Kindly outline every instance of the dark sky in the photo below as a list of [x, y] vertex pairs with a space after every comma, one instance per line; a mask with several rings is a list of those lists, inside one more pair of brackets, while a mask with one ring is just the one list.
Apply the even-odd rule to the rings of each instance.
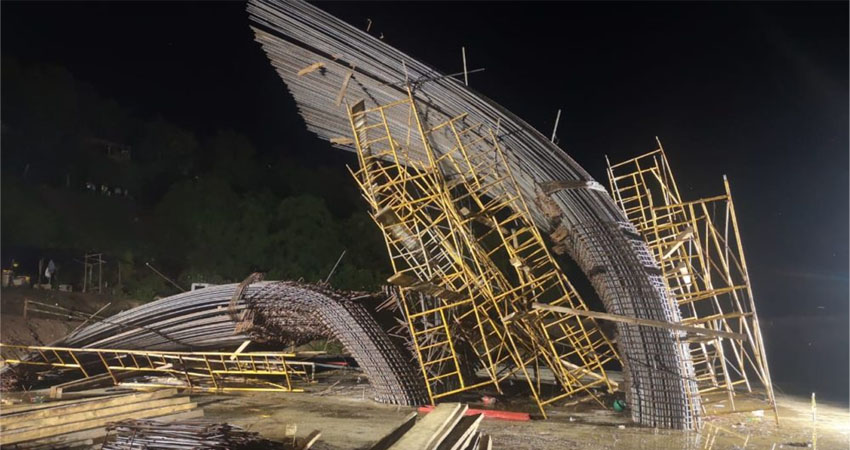
[[[829, 3], [657, 3], [653, 4], [581, 3], [320, 3], [321, 7], [362, 28], [371, 17], [373, 34], [383, 33], [387, 42], [448, 73], [461, 70], [461, 46], [467, 46], [469, 68], [486, 67], [486, 72], [470, 75], [470, 86], [507, 107], [548, 135], [559, 107], [564, 110], [558, 134], [563, 148], [603, 183], [605, 153], [615, 161], [653, 149], [655, 135], [662, 139], [684, 195], [693, 199], [722, 192], [721, 174], [730, 175], [760, 313], [765, 316], [812, 315], [848, 316], [848, 3]], [[252, 37], [243, 3], [2, 3], [2, 55], [28, 63], [57, 63], [144, 118], [163, 117], [200, 134], [228, 128], [246, 133], [266, 152], [280, 152], [337, 164], [348, 159], [306, 133], [289, 96]]]

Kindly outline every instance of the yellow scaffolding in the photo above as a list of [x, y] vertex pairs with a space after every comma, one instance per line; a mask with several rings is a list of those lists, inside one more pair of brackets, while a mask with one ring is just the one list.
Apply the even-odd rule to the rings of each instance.
[[[407, 98], [366, 110], [363, 100], [348, 108], [360, 168], [353, 174], [372, 210], [373, 218], [384, 234], [394, 273], [389, 282], [400, 286], [403, 311], [431, 401], [466, 390], [491, 385], [498, 389], [501, 382], [510, 377], [524, 378], [545, 417], [543, 406], [578, 392], [594, 395], [590, 388], [614, 388], [602, 366], [617, 357], [614, 347], [592, 319], [530, 308], [535, 302], [587, 309], [554, 260], [532, 222], [527, 207], [494, 135], [483, 124], [471, 124], [464, 114], [425, 130], [411, 92]], [[466, 358], [475, 358], [486, 373], [484, 382], [477, 378]], [[542, 387], [544, 374], [551, 374], [559, 388], [553, 392]], [[407, 117], [407, 126], [391, 129], [389, 117]], [[435, 142], [454, 142], [449, 148], [436, 147]], [[434, 133], [444, 133], [449, 139], [432, 139]]]
[[[145, 387], [174, 387], [178, 384], [194, 391], [209, 392], [265, 391], [303, 392], [303, 389], [293, 388], [293, 377], [311, 378], [314, 371], [313, 363], [289, 360], [294, 354], [274, 352], [254, 352], [248, 353], [226, 352], [180, 352], [31, 346], [0, 344], [0, 362], [7, 364], [18, 364], [43, 367], [48, 369], [56, 368], [78, 370], [85, 379], [107, 372], [115, 385], [127, 385]], [[119, 380], [126, 374], [161, 376], [174, 378], [175, 384], [156, 379], [138, 383], [123, 383]], [[258, 379], [254, 377], [269, 378], [275, 380]]]
[[608, 163], [608, 174], [612, 197], [646, 241], [660, 266], [671, 299], [682, 314], [682, 324], [738, 334], [740, 338], [705, 336], [687, 339], [685, 343], [693, 362], [700, 403], [707, 415], [721, 413], [715, 406], [722, 400], [728, 400], [732, 411], [739, 411], [734, 400], [742, 392], [753, 393], [753, 383], [757, 381], [766, 390], [767, 402], [776, 414], [774, 394], [734, 208], [728, 182], [724, 176], [725, 194], [692, 202], [682, 200], [660, 140], [657, 150], [616, 164]]

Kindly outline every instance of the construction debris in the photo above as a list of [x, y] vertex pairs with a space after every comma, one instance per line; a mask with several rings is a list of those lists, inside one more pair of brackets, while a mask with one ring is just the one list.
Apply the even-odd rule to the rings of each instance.
[[[18, 365], [79, 370], [84, 379], [58, 385], [51, 386], [51, 396], [61, 396], [61, 390], [85, 384], [83, 380], [88, 380], [90, 385], [110, 380], [116, 385], [140, 387], [182, 387], [197, 391], [223, 392], [244, 391], [271, 391], [300, 392], [304, 390], [292, 386], [295, 377], [309, 379], [315, 370], [312, 363], [292, 360], [293, 354], [274, 352], [166, 352], [138, 351], [110, 349], [74, 348], [39, 346], [19, 346], [0, 344], [3, 362]], [[134, 382], [120, 382], [119, 379], [131, 376], [143, 376], [143, 380]], [[166, 377], [164, 381], [160, 381], [160, 377]], [[108, 378], [104, 379], [104, 371]]]
[[[248, 376], [251, 353], [200, 351], [206, 349], [237, 348], [247, 340], [281, 348], [304, 344], [317, 339], [335, 338], [349, 351], [373, 386], [376, 400], [392, 404], [421, 405], [427, 400], [424, 388], [406, 351], [391, 340], [361, 302], [365, 293], [348, 293], [321, 286], [301, 283], [261, 281], [244, 285], [233, 310], [230, 305], [239, 285], [219, 285], [180, 294], [137, 307], [83, 328], [41, 353], [34, 347], [28, 356], [3, 354], [5, 360], [21, 361], [1, 368], [0, 382], [5, 390], [43, 386], [47, 383], [58, 384], [55, 377], [38, 381], [33, 373], [50, 367], [42, 365], [26, 365], [27, 361], [51, 364], [69, 364], [78, 370], [64, 376], [93, 376], [104, 372], [104, 365], [114, 374], [150, 366], [145, 357], [151, 355], [173, 356], [155, 367], [157, 372], [169, 371], [184, 385], [204, 389], [218, 376], [239, 374], [216, 373], [216, 377], [207, 377], [207, 383], [198, 383], [195, 376], [186, 377], [181, 368], [186, 364], [201, 364], [200, 372], [237, 369]], [[58, 347], [77, 353], [80, 349], [92, 357], [76, 363], [70, 354], [52, 351]], [[111, 363], [103, 363], [98, 355], [98, 348], [111, 355]], [[100, 366], [100, 370], [83, 374], [81, 369]], [[187, 353], [195, 353], [196, 359], [185, 360]], [[198, 354], [206, 354], [206, 360], [216, 367], [206, 368], [205, 357]], [[364, 296], [383, 298], [384, 294], [378, 293]], [[2, 346], [0, 350], [14, 349], [14, 346]], [[236, 333], [237, 325], [242, 325], [242, 332]], [[237, 324], [229, 311], [242, 322]], [[223, 358], [225, 362], [212, 363]], [[212, 390], [219, 388], [213, 383]]]
[[484, 416], [480, 414], [469, 414], [468, 406], [458, 403], [443, 403], [432, 409], [428, 413], [422, 420], [416, 422], [417, 414], [413, 413], [405, 418], [402, 423], [370, 448], [370, 450], [461, 450], [490, 449], [492, 445], [489, 436], [483, 435], [478, 431], [478, 427]]
[[108, 437], [100, 449], [105, 450], [137, 450], [202, 449], [238, 450], [257, 449], [284, 449], [288, 447], [283, 444], [270, 441], [261, 437], [258, 433], [246, 431], [242, 428], [225, 423], [214, 423], [198, 420], [185, 420], [169, 422], [158, 420], [124, 420], [111, 424], [107, 427]]
[[20, 448], [26, 448], [44, 445], [53, 445], [71, 447], [105, 437], [107, 423], [128, 419], [137, 419], [157, 417], [165, 421], [203, 417], [203, 411], [187, 396], [178, 396], [176, 390], [168, 389], [153, 392], [115, 395], [56, 402], [52, 402], [3, 408], [0, 412], [0, 443], [4, 447], [14, 444]]
[[[735, 409], [736, 389], [752, 390], [749, 372], [766, 388], [770, 405], [776, 407], [728, 182], [725, 196], [685, 202], [680, 197], [663, 149], [608, 167], [613, 201], [583, 169], [525, 122], [461, 84], [306, 3], [296, 1], [250, 0], [248, 6], [256, 37], [293, 94], [309, 129], [336, 145], [356, 151], [360, 167], [351, 171], [387, 244], [393, 271], [388, 281], [397, 288], [392, 297], [377, 298], [381, 309], [394, 304], [411, 354], [394, 342], [359, 300], [381, 295], [333, 291], [325, 285], [264, 281], [258, 272], [237, 285], [210, 287], [151, 303], [111, 318], [83, 317], [101, 321], [76, 331], [57, 346], [27, 347], [1, 346], [0, 351], [19, 350], [26, 355], [3, 355], [3, 388], [58, 381], [56, 376], [79, 372], [86, 380], [54, 384], [51, 395], [104, 382], [145, 373], [144, 387], [178, 384], [198, 391], [268, 390], [252, 386], [234, 387], [229, 378], [257, 378], [284, 391], [294, 391], [291, 376], [307, 374], [285, 353], [243, 353], [249, 341], [280, 348], [330, 338], [342, 343], [371, 381], [379, 402], [413, 405], [439, 400], [484, 387], [503, 393], [519, 379], [545, 418], [546, 407], [568, 397], [595, 400], [622, 387], [634, 421], [653, 427], [694, 428], [720, 395]], [[465, 415], [465, 405], [440, 405], [417, 425], [410, 418], [380, 443], [381, 448], [465, 449], [491, 445], [476, 432], [482, 415]], [[608, 312], [591, 311], [564, 273], [554, 254], [568, 254], [586, 275]], [[608, 372], [619, 365], [625, 373], [623, 384], [612, 381]], [[614, 323], [617, 332], [603, 331], [602, 320]], [[315, 431], [301, 447], [308, 448], [320, 435]], [[58, 314], [47, 307], [32, 311]], [[237, 348], [235, 352], [203, 351]]]

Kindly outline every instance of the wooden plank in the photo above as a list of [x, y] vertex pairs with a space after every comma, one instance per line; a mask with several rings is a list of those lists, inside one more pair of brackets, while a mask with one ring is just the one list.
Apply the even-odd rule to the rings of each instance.
[[464, 448], [464, 450], [477, 450], [478, 448], [479, 443], [481, 439], [482, 435], [479, 431], [476, 431], [471, 437], [470, 441], [467, 444]]
[[173, 398], [160, 399], [109, 407], [100, 408], [69, 414], [59, 414], [41, 419], [25, 421], [7, 425], [2, 428], [5, 433], [16, 433], [22, 430], [37, 427], [44, 427], [91, 420], [132, 411], [164, 407], [188, 403], [190, 403], [190, 397], [175, 397]]
[[95, 376], [74, 380], [56, 385], [50, 387], [49, 397], [53, 399], [61, 399], [64, 392], [69, 392], [73, 390], [81, 390], [96, 387], [100, 387], [103, 385], [113, 386], [113, 380], [109, 373], [105, 373]]
[[742, 334], [690, 326], [648, 319], [637, 318], [593, 311], [583, 310], [579, 310], [571, 308], [538, 303], [533, 303], [533, 308], [537, 310], [543, 310], [563, 313], [617, 322], [683, 331], [700, 335], [707, 335], [744, 341], [748, 340], [746, 335]]
[[544, 194], [550, 195], [561, 190], [586, 189], [599, 191], [602, 192], [606, 192], [604, 187], [597, 182], [592, 180], [559, 180], [557, 181], [541, 182], [539, 185]]
[[59, 445], [55, 444], [50, 444], [34, 447], [35, 450], [54, 450], [58, 448], [65, 449], [71, 449], [82, 448], [89, 449], [94, 448], [94, 439], [84, 439], [86, 440], [70, 441], [66, 441]]
[[463, 450], [469, 448], [473, 442], [477, 442], [477, 439], [480, 434], [476, 426], [476, 429], [471, 431], [464, 436], [461, 441], [458, 442], [454, 448], [457, 450]]
[[576, 370], [582, 372], [583, 375], [599, 380], [603, 380], [610, 384], [613, 388], [619, 388], [619, 383], [612, 380], [589, 370], [583, 367], [574, 364], [562, 358], [557, 359], [566, 367], [571, 370]]
[[467, 416], [462, 417], [458, 423], [450, 432], [443, 441], [437, 448], [437, 450], [462, 450], [469, 441], [473, 433], [475, 433], [480, 423], [483, 419], [483, 414]]
[[436, 450], [437, 446], [444, 440], [464, 416], [469, 406], [464, 404], [456, 414], [447, 421], [441, 431], [435, 434], [435, 438], [433, 443], [426, 448], [429, 450]]
[[237, 349], [231, 357], [230, 355], [230, 360], [233, 361], [237, 359], [239, 354], [247, 348], [247, 347], [251, 342], [251, 340], [245, 340]]
[[107, 433], [105, 427], [102, 427], [93, 429], [68, 433], [63, 435], [55, 436], [24, 443], [17, 444], [15, 447], [23, 449], [35, 449], [44, 447], [53, 448], [67, 445], [71, 443], [88, 440], [100, 439], [106, 436]]
[[306, 437], [304, 442], [299, 448], [299, 450], [306, 450], [310, 449], [321, 436], [321, 432], [318, 430], [314, 430]]
[[107, 423], [117, 421], [128, 419], [138, 419], [149, 418], [177, 413], [194, 409], [197, 407], [197, 403], [185, 403], [178, 405], [158, 408], [133, 411], [87, 421], [42, 428], [19, 433], [3, 433], [0, 436], [0, 446], [5, 445], [69, 433], [74, 431], [83, 430], [105, 426]]
[[478, 450], [492, 450], [492, 440], [490, 436], [488, 435], [482, 435], [480, 441], [479, 440]]
[[[58, 446], [74, 445], [72, 444], [89, 440], [95, 440], [104, 438], [107, 434], [105, 426], [93, 429], [69, 433], [28, 442], [16, 444], [16, 447], [23, 449], [31, 449], [35, 450], [43, 448], [55, 448]], [[156, 417], [156, 421], [167, 422], [171, 422], [181, 420], [186, 420], [200, 418], [204, 416], [204, 409], [195, 409], [192, 410], [170, 415]]]
[[350, 80], [354, 73], [354, 68], [352, 68], [346, 75], [344, 79], [340, 90], [336, 98], [335, 104], [337, 107], [340, 106], [343, 99], [345, 95]]
[[93, 397], [59, 401], [54, 401], [35, 404], [26, 404], [10, 407], [3, 407], [0, 411], [0, 420], [11, 415], [30, 412], [42, 409], [80, 403], [97, 401], [106, 399], [119, 397], [126, 394], [115, 394]]
[[302, 76], [308, 74], [317, 70], [323, 67], [324, 67], [324, 63], [320, 62], [317, 62], [303, 68], [297, 72], [297, 76]]
[[679, 248], [688, 240], [692, 238], [694, 234], [693, 230], [689, 226], [685, 230], [680, 233], [675, 237], [673, 242], [665, 253], [663, 254], [661, 259], [667, 259]]
[[105, 400], [100, 399], [96, 399], [92, 401], [74, 402], [60, 402], [64, 404], [54, 407], [46, 407], [30, 412], [0, 417], [0, 429], [8, 425], [22, 421], [28, 421], [52, 416], [56, 415], [69, 414], [101, 408], [105, 408], [164, 398], [171, 397], [177, 394], [177, 390], [173, 389], [164, 389], [153, 392], [125, 395], [110, 397]]
[[408, 431], [415, 425], [418, 415], [415, 411], [406, 416], [402, 423], [385, 436], [370, 448], [370, 450], [386, 450], [395, 443]]
[[330, 141], [332, 144], [341, 145], [353, 145], [355, 141], [351, 138], [347, 137], [334, 137], [336, 138], [331, 138]]
[[434, 450], [459, 421], [468, 408], [468, 406], [457, 403], [444, 403], [439, 405], [423, 419], [413, 426], [411, 430], [404, 434], [395, 444], [390, 447], [391, 450]]

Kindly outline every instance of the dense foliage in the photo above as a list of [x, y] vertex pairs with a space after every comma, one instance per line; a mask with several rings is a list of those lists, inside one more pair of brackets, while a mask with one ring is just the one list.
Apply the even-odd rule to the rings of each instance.
[[[255, 148], [249, 138], [229, 129], [201, 137], [162, 118], [140, 119], [114, 101], [103, 98], [59, 66], [25, 66], [12, 60], [2, 61], [2, 237], [4, 268], [13, 251], [60, 259], [59, 255], [75, 255], [78, 260], [87, 252], [104, 252], [109, 262], [103, 272], [115, 292], [143, 299], [176, 291], [144, 265], [148, 261], [186, 287], [192, 281], [214, 282], [239, 281], [252, 271], [265, 271], [269, 279], [324, 280], [343, 249], [348, 251], [331, 284], [347, 289], [373, 289], [387, 276], [387, 263], [380, 234], [364, 211], [351, 178], [343, 167], [327, 167]], [[79, 265], [69, 256], [60, 262], [60, 281], [79, 285]], [[129, 149], [128, 157], [120, 156], [120, 149]]]

